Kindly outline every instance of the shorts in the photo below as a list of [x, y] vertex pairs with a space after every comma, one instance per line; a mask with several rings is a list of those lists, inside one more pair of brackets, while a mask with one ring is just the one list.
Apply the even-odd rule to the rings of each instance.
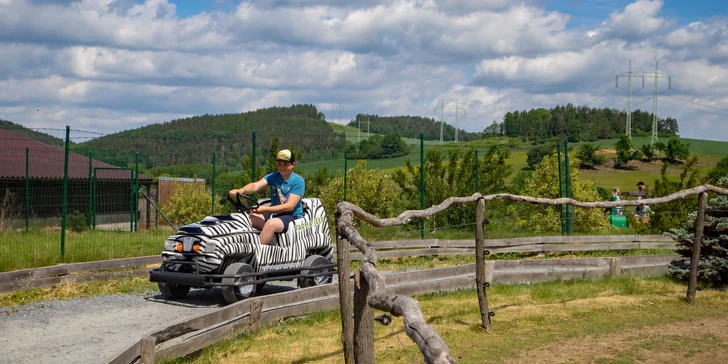
[[[288, 228], [289, 224], [296, 219], [293, 215], [287, 214], [285, 215], [281, 215], [273, 216], [273, 218], [278, 218], [282, 220], [284, 227], [281, 233], [286, 233]], [[263, 214], [266, 222], [267, 221], [271, 218], [272, 213], [265, 213]]]

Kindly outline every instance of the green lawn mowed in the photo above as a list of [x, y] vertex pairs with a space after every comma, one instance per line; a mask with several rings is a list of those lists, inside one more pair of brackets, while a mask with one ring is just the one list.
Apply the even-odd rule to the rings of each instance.
[[[560, 281], [534, 284], [494, 285], [488, 289], [489, 306], [496, 314], [492, 319], [493, 333], [487, 333], [481, 328], [477, 296], [474, 290], [417, 296], [425, 318], [438, 332], [448, 345], [452, 355], [459, 363], [580, 362], [614, 363], [657, 362], [677, 362], [686, 363], [719, 362], [728, 356], [728, 291], [706, 290], [698, 292], [695, 306], [684, 303], [686, 286], [665, 278], [623, 278], [600, 280]], [[252, 333], [241, 333], [185, 358], [174, 360], [171, 363], [234, 363], [253, 361], [259, 362], [338, 363], [342, 361], [340, 334], [341, 327], [339, 311], [329, 311], [300, 318], [283, 320]], [[374, 356], [379, 363], [410, 363], [423, 361], [418, 348], [404, 333], [402, 319], [395, 316], [389, 328], [375, 323]]]
[[155, 255], [161, 254], [165, 239], [174, 233], [170, 230], [160, 229], [133, 233], [126, 231], [87, 231], [78, 233], [67, 232], [64, 244], [64, 258], [61, 260], [61, 252], [60, 231], [31, 230], [27, 232], [0, 232], [0, 272], [66, 263], [104, 260]]

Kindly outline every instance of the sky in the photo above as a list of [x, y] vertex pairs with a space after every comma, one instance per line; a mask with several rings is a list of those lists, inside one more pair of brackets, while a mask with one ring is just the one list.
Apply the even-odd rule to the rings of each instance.
[[[346, 123], [360, 113], [384, 115], [415, 115], [438, 118], [443, 103], [445, 121], [468, 131], [481, 131], [509, 111], [574, 104], [627, 110], [627, 78], [615, 78], [627, 72], [630, 59], [633, 72], [654, 72], [656, 61], [663, 77], [658, 80], [658, 116], [678, 119], [681, 137], [728, 141], [728, 1], [626, 0], [257, 0], [253, 1], [199, 0], [0, 0], [0, 118], [34, 128], [63, 128], [108, 133], [195, 115], [245, 112], [261, 108], [305, 103], [314, 105], [331, 121]], [[632, 109], [653, 111], [653, 78], [633, 80]]]

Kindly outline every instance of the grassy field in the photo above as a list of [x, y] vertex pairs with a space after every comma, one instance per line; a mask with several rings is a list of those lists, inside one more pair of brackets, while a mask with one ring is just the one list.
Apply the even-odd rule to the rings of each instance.
[[140, 231], [136, 233], [108, 231], [90, 231], [79, 233], [68, 232], [64, 247], [65, 254], [62, 260], [60, 252], [60, 231], [32, 230], [28, 232], [0, 232], [0, 272], [66, 263], [103, 260], [161, 254], [165, 239], [172, 234], [171, 230], [162, 230]]
[[[472, 289], [451, 293], [417, 296], [425, 317], [448, 344], [453, 357], [460, 363], [579, 362], [612, 363], [663, 362], [697, 363], [722, 361], [728, 353], [728, 292], [707, 290], [698, 292], [696, 305], [684, 304], [686, 286], [664, 278], [620, 278], [596, 281], [561, 281], [535, 284], [495, 285], [488, 290], [489, 307], [497, 314], [493, 318], [493, 333], [487, 333], [479, 327], [480, 320], [476, 293]], [[342, 361], [339, 311], [330, 311], [295, 319], [287, 319], [252, 333], [241, 333], [190, 356], [176, 360], [171, 363], [237, 363], [241, 362], [338, 363]], [[401, 363], [422, 362], [422, 357], [414, 343], [404, 334], [402, 319], [395, 317], [389, 327], [375, 324], [375, 358], [379, 363]]]

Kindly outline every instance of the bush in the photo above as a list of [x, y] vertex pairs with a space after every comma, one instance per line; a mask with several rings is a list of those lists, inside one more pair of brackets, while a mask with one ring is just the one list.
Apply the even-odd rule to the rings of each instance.
[[[381, 218], [391, 217], [397, 211], [400, 204], [401, 191], [395, 182], [390, 179], [386, 171], [372, 169], [366, 170], [367, 161], [359, 161], [354, 168], [350, 169], [347, 174], [347, 201], [352, 203]], [[329, 180], [320, 190], [320, 197], [328, 217], [333, 223], [336, 205], [343, 196], [344, 179], [340, 176]]]
[[603, 165], [605, 161], [604, 156], [596, 153], [599, 149], [600, 145], [595, 146], [589, 143], [584, 143], [579, 147], [576, 155], [579, 159], [581, 163], [581, 167], [592, 168], [597, 165]]
[[81, 232], [85, 231], [89, 229], [89, 218], [88, 214], [79, 212], [78, 209], [71, 214], [67, 216], [67, 226], [71, 231], [76, 232]]
[[[176, 225], [183, 225], [202, 220], [206, 216], [211, 213], [211, 191], [201, 184], [195, 183], [180, 183], [175, 184], [174, 193], [166, 204], [161, 207], [167, 217]], [[216, 197], [215, 202], [215, 207], [216, 211], [223, 211], [224, 207]]]

